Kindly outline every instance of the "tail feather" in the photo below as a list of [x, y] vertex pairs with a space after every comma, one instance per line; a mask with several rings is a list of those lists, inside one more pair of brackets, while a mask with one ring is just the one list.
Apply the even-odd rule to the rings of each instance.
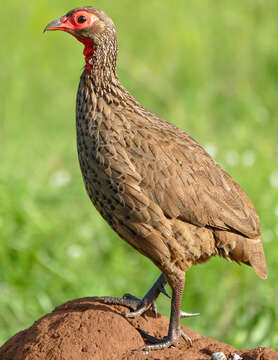
[[260, 237], [253, 239], [247, 238], [241, 235], [225, 231], [215, 231], [216, 246], [218, 250], [220, 255], [224, 257], [235, 261], [239, 263], [244, 263], [254, 268], [255, 271], [258, 276], [264, 279], [268, 278], [267, 277], [267, 269], [263, 246], [262, 242]]
[[249, 255], [249, 260], [250, 264], [254, 269], [257, 275], [264, 279], [266, 279], [268, 275], [267, 270], [266, 262], [263, 247], [263, 243], [262, 245], [261, 239], [254, 240], [250, 239], [247, 239], [247, 243]]

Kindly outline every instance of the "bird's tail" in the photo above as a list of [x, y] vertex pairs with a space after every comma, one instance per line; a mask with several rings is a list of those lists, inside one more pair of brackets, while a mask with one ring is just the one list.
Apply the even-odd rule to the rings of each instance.
[[222, 231], [215, 231], [216, 246], [220, 255], [228, 259], [233, 260], [239, 263], [244, 263], [254, 268], [257, 275], [264, 279], [268, 278], [267, 277], [267, 269], [263, 246], [262, 242], [260, 237], [253, 239], [247, 238], [239, 234], [234, 234], [230, 232]]

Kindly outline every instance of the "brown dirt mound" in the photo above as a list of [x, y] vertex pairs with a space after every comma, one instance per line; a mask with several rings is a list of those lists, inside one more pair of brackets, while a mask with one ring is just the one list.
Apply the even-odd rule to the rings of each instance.
[[161, 315], [156, 316], [150, 311], [136, 319], [126, 319], [121, 314], [126, 308], [97, 303], [90, 298], [82, 298], [65, 303], [35, 322], [31, 327], [15, 335], [0, 348], [0, 360], [7, 360], [114, 360], [164, 359], [209, 360], [213, 352], [224, 352], [228, 359], [233, 359], [234, 352], [241, 355], [244, 360], [278, 360], [278, 353], [270, 349], [262, 348], [240, 351], [231, 346], [203, 336], [183, 326], [184, 331], [192, 338], [193, 346], [189, 346], [184, 340], [180, 340], [177, 347], [156, 351], [143, 352], [137, 349], [145, 343], [136, 328], [139, 327], [154, 336], [161, 337], [166, 336], [169, 320]]

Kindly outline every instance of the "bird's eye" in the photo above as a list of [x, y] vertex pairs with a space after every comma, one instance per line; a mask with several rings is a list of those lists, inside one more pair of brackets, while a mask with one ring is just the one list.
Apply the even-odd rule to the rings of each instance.
[[80, 16], [79, 16], [77, 20], [79, 24], [80, 23], [83, 23], [87, 21], [87, 20], [86, 16], [82, 15]]

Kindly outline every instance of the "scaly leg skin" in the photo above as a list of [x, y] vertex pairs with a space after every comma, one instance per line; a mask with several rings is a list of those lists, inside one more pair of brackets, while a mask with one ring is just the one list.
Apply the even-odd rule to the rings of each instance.
[[[154, 284], [148, 292], [144, 296], [142, 299], [140, 299], [130, 294], [126, 294], [121, 298], [109, 296], [98, 297], [94, 297], [95, 301], [102, 303], [126, 306], [133, 311], [127, 312], [123, 312], [123, 316], [130, 318], [134, 318], [146, 312], [150, 307], [157, 315], [157, 308], [155, 302], [160, 293], [162, 293], [170, 298], [170, 297], [166, 291], [165, 288], [167, 281], [163, 273], [162, 273]], [[180, 314], [181, 318], [192, 317], [200, 315], [199, 313], [189, 313], [181, 311]]]
[[130, 294], [125, 294], [124, 297], [126, 299], [133, 299], [137, 301], [138, 305], [137, 309], [130, 312], [127, 312], [123, 313], [124, 316], [130, 318], [134, 318], [142, 314], [152, 307], [153, 312], [154, 310], [155, 315], [157, 315], [157, 309], [156, 302], [155, 302], [160, 293], [162, 293], [168, 297], [170, 298], [170, 297], [166, 291], [165, 288], [167, 281], [163, 273], [162, 273], [154, 284], [144, 296], [142, 299], [137, 298], [134, 296]]
[[164, 287], [166, 285], [167, 281], [163, 273], [160, 276], [151, 288], [145, 295], [142, 299], [140, 299], [130, 294], [126, 294], [121, 298], [107, 296], [101, 297], [94, 297], [94, 301], [95, 300], [102, 303], [110, 304], [119, 305], [125, 306], [132, 310], [131, 312], [125, 312], [122, 314], [126, 317], [136, 317], [142, 314], [148, 310], [148, 309], [152, 308], [155, 313], [157, 313], [155, 301], [161, 292], [170, 298], [166, 291]]
[[185, 273], [180, 273], [179, 276], [179, 280], [174, 282], [169, 279], [169, 283], [172, 288], [171, 314], [170, 319], [170, 323], [169, 327], [168, 334], [165, 338], [161, 339], [156, 338], [139, 329], [138, 330], [141, 334], [148, 342], [153, 343], [152, 345], [144, 345], [140, 350], [157, 350], [161, 349], [166, 348], [172, 345], [176, 345], [177, 342], [181, 335], [192, 346], [192, 341], [189, 336], [182, 331], [180, 327], [180, 322], [181, 312], [180, 310], [185, 279]]
[[[172, 289], [171, 312], [170, 322], [168, 334], [165, 338], [161, 339], [155, 338], [139, 328], [136, 329], [140, 332], [140, 334], [149, 342], [153, 345], [146, 345], [140, 348], [140, 350], [156, 350], [166, 348], [176, 344], [181, 335], [192, 346], [192, 339], [180, 329], [180, 318], [199, 316], [199, 313], [187, 313], [180, 310], [185, 279], [185, 275], [183, 272], [178, 282], [174, 284], [170, 279], [168, 281]], [[155, 301], [161, 292], [170, 297], [167, 293], [164, 287], [167, 282], [166, 276], [162, 273], [152, 287], [141, 300], [140, 299], [130, 294], [126, 294], [121, 298], [108, 296], [100, 297], [93, 297], [94, 300], [101, 303], [126, 306], [132, 310], [131, 312], [125, 312], [121, 313], [126, 317], [133, 318], [142, 314], [151, 307], [156, 314], [156, 306]]]

